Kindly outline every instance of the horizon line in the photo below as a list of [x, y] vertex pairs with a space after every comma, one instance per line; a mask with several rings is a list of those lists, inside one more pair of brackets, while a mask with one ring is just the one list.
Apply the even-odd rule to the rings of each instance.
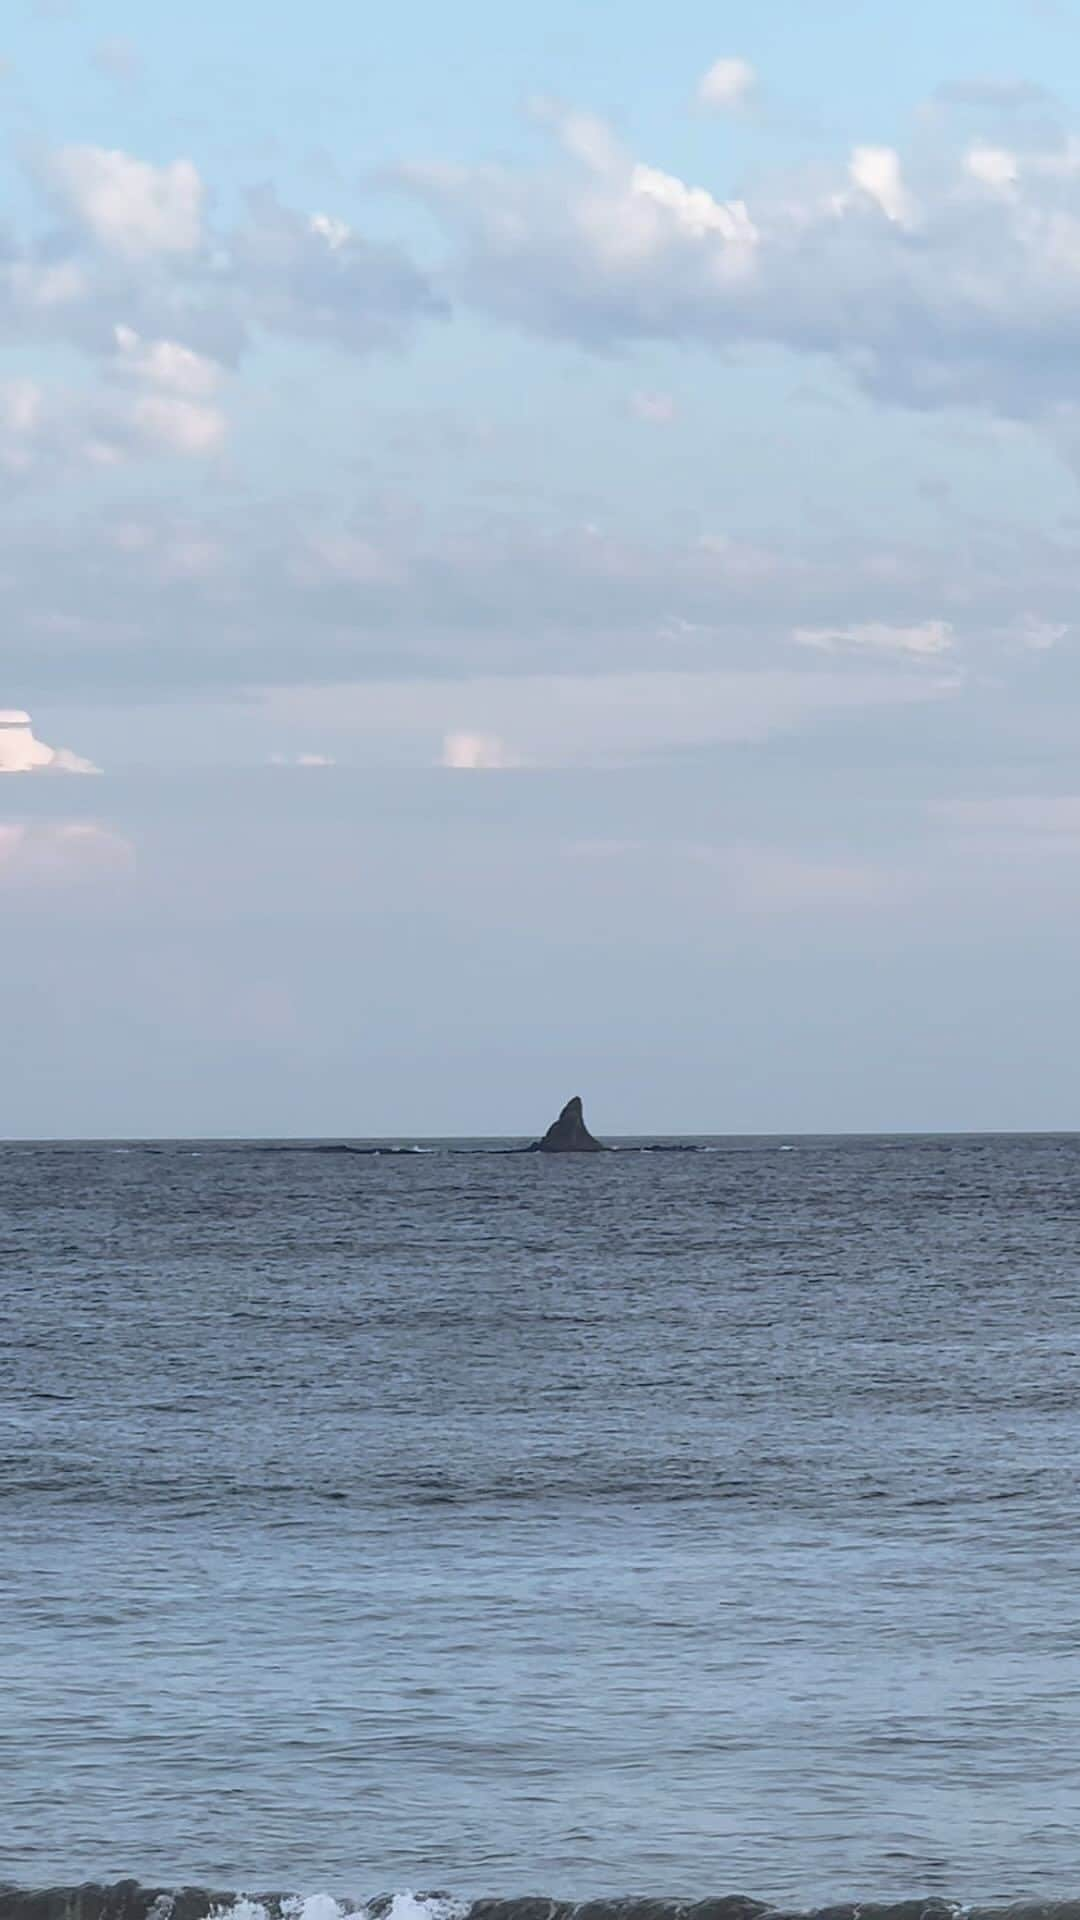
[[[330, 1143], [370, 1145], [431, 1144], [529, 1141], [537, 1137], [534, 1131], [515, 1132], [434, 1134], [399, 1132], [391, 1134], [343, 1133], [281, 1133], [74, 1134], [0, 1135], [0, 1148], [21, 1146], [240, 1145], [268, 1144], [304, 1146]], [[1073, 1127], [934, 1127], [887, 1129], [792, 1129], [677, 1133], [663, 1130], [641, 1133], [605, 1132], [608, 1140], [632, 1142], [668, 1142], [774, 1140], [778, 1141], [976, 1139], [1011, 1138], [1080, 1138], [1080, 1125]]]

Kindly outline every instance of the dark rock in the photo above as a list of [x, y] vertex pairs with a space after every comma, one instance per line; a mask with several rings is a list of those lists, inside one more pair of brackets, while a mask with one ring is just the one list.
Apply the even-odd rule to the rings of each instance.
[[542, 1139], [534, 1144], [530, 1151], [549, 1153], [590, 1153], [604, 1151], [602, 1144], [589, 1133], [584, 1121], [581, 1097], [574, 1096], [566, 1105]]
[[[888, 1902], [837, 1904], [818, 1909], [770, 1907], [740, 1894], [696, 1900], [641, 1898], [593, 1899], [585, 1902], [535, 1897], [481, 1899], [466, 1903], [469, 1920], [954, 1920], [961, 1911], [967, 1920], [1080, 1920], [1080, 1900], [1033, 1902], [962, 1908], [941, 1898]], [[0, 1884], [0, 1920], [230, 1920], [239, 1895], [196, 1887], [153, 1889], [129, 1880], [116, 1883], [32, 1889]], [[261, 1893], [249, 1896], [266, 1910], [269, 1920], [291, 1920], [292, 1900], [281, 1893]], [[385, 1894], [364, 1902], [371, 1920], [388, 1920], [394, 1897]], [[444, 1898], [438, 1894], [417, 1895], [421, 1903]]]

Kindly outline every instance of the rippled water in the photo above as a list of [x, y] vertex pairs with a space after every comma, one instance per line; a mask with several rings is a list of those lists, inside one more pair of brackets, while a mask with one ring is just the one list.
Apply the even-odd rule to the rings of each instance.
[[441, 1885], [461, 1894], [744, 1891], [782, 1901], [937, 1892], [970, 1898], [1075, 1892], [1080, 1719], [1077, 1443], [1080, 1436], [1080, 1139], [724, 1141], [711, 1152], [553, 1160], [478, 1151], [381, 1158], [236, 1146], [0, 1148], [0, 1878], [31, 1883], [133, 1873], [153, 1882], [347, 1889]]

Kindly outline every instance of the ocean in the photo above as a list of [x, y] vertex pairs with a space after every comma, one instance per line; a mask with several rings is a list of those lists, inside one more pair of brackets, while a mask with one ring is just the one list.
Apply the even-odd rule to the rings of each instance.
[[133, 1879], [151, 1893], [0, 1899], [3, 1915], [168, 1913], [152, 1890], [190, 1886], [299, 1895], [292, 1912], [456, 1916], [531, 1894], [573, 1903], [635, 1895], [736, 1920], [735, 1893], [788, 1912], [835, 1902], [1044, 1902], [1077, 1893], [1080, 1784], [1080, 1140], [1078, 1136], [698, 1140], [689, 1151], [546, 1159], [478, 1141], [375, 1154], [328, 1143], [25, 1144], [0, 1148], [0, 1880], [24, 1890]]

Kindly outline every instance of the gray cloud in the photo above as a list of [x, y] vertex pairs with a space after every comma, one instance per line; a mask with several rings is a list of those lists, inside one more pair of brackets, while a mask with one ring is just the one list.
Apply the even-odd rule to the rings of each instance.
[[112, 354], [117, 324], [129, 326], [148, 339], [172, 340], [233, 364], [261, 333], [327, 339], [349, 353], [400, 345], [417, 322], [440, 315], [446, 308], [430, 281], [398, 246], [371, 243], [335, 215], [289, 208], [266, 186], [250, 193], [244, 218], [233, 230], [217, 230], [209, 216], [212, 197], [196, 165], [185, 157], [157, 166], [121, 150], [71, 146], [39, 155], [33, 174], [53, 221], [46, 228], [22, 236], [9, 225], [0, 235], [0, 337], [13, 341], [59, 341], [96, 356]]
[[401, 513], [375, 501], [347, 516], [281, 503], [252, 505], [223, 494], [204, 508], [123, 494], [96, 511], [67, 515], [30, 497], [17, 517], [0, 524], [0, 567], [9, 591], [4, 664], [26, 699], [55, 697], [56, 687], [89, 695], [415, 678], [636, 671], [692, 672], [791, 663], [793, 631], [812, 637], [803, 657], [810, 672], [819, 654], [893, 656], [905, 672], [955, 671], [976, 661], [1022, 674], [1065, 650], [1080, 577], [1080, 550], [1074, 536], [989, 528], [931, 540], [825, 536], [812, 528], [799, 538], [652, 533], [600, 528], [563, 517], [538, 524], [530, 508]]
[[942, 105], [963, 107], [1007, 114], [1022, 113], [1032, 109], [1044, 109], [1057, 103], [1056, 96], [1047, 88], [1040, 84], [1021, 79], [999, 79], [985, 78], [945, 83], [936, 89], [933, 98]]
[[446, 309], [427, 279], [397, 247], [371, 244], [340, 220], [324, 214], [302, 215], [283, 205], [271, 187], [264, 187], [249, 193], [245, 220], [228, 239], [229, 272], [239, 319], [268, 332], [325, 340], [352, 352], [398, 345], [407, 322], [440, 316]]
[[1011, 415], [1041, 415], [1073, 403], [1073, 365], [1080, 343], [1080, 143], [1045, 130], [1010, 147], [958, 141], [916, 150], [908, 161], [888, 147], [856, 147], [844, 168], [764, 183], [748, 197], [727, 198], [635, 159], [601, 123], [566, 113], [554, 123], [561, 154], [547, 171], [429, 167], [407, 170], [402, 183], [436, 212], [455, 241], [454, 274], [464, 297], [514, 325], [602, 350], [648, 340], [695, 341], [717, 347], [770, 343], [838, 359], [867, 392], [915, 407], [973, 404]]

